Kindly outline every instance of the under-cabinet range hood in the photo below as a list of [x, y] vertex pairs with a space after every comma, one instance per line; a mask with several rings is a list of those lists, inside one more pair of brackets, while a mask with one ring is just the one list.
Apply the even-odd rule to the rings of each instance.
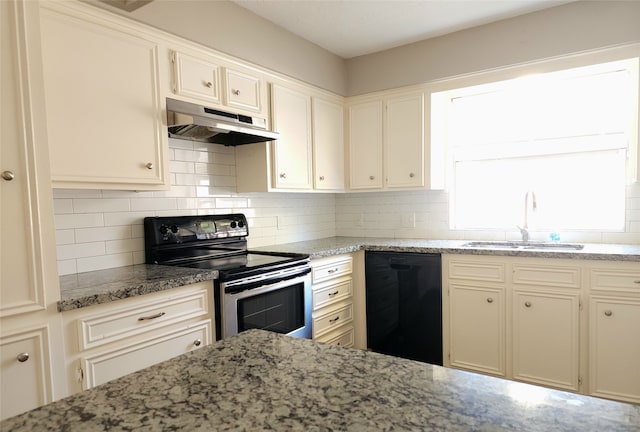
[[271, 141], [278, 138], [278, 133], [271, 132], [266, 129], [266, 120], [262, 118], [236, 114], [192, 103], [167, 98], [167, 116], [169, 137], [195, 141], [221, 144], [229, 146]]

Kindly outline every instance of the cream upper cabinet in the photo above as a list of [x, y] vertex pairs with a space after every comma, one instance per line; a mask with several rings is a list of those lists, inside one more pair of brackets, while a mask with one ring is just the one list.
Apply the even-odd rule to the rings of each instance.
[[314, 189], [319, 190], [339, 191], [344, 190], [344, 109], [342, 103], [333, 101], [318, 97], [312, 97], [312, 106], [313, 146], [313, 157]]
[[344, 191], [344, 144], [343, 129], [344, 115], [343, 100], [340, 96], [332, 95], [304, 85], [288, 82], [278, 81], [270, 84], [272, 130], [279, 133], [279, 138], [273, 142], [236, 146], [237, 192], [294, 191], [298, 192], [329, 191]]
[[161, 47], [135, 23], [76, 2], [42, 2], [40, 15], [46, 110], [50, 153], [51, 176], [55, 187], [150, 190], [168, 188], [168, 169], [166, 160], [167, 134], [163, 116], [164, 104], [160, 71], [168, 60], [160, 55]]
[[271, 143], [273, 151], [273, 158], [274, 188], [285, 189], [308, 190], [312, 188], [312, 145], [311, 122], [311, 99], [309, 95], [295, 89], [272, 83], [271, 92], [273, 130], [279, 133], [279, 138]]
[[173, 64], [173, 93], [188, 98], [194, 99], [207, 106], [219, 106], [223, 109], [235, 112], [257, 113], [266, 114], [267, 108], [265, 103], [266, 97], [266, 83], [263, 77], [259, 74], [236, 65], [230, 65], [223, 59], [207, 53], [189, 51], [189, 53], [178, 50], [171, 50], [171, 60]]
[[391, 97], [386, 100], [384, 139], [384, 157], [386, 169], [385, 179], [386, 187], [391, 188], [408, 188], [424, 186], [424, 171], [425, 162], [424, 151], [425, 147], [424, 126], [424, 96], [422, 92], [408, 94]]
[[53, 205], [49, 175], [45, 112], [43, 105], [42, 75], [38, 29], [38, 2], [2, 1], [0, 5], [0, 94], [0, 143], [0, 261], [0, 420], [32, 409], [66, 395], [66, 389], [63, 376], [56, 368], [62, 365], [60, 316], [55, 310], [55, 303], [59, 297], [53, 217]]
[[382, 147], [383, 139], [382, 121], [383, 117], [383, 103], [379, 100], [352, 104], [348, 108], [349, 181], [349, 189], [380, 189], [383, 185], [383, 168], [382, 161], [383, 151]]
[[640, 265], [636, 263], [599, 263], [590, 269], [589, 330], [589, 391], [591, 395], [636, 403], [640, 403], [640, 338], [637, 333], [640, 328]]
[[221, 66], [212, 59], [200, 58], [175, 51], [171, 53], [174, 69], [173, 90], [176, 94], [188, 97], [199, 99], [206, 103], [217, 104], [222, 104], [221, 91]]

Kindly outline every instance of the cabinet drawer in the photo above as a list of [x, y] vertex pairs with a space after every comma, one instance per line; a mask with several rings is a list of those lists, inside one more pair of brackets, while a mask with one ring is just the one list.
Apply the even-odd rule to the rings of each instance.
[[314, 340], [320, 342], [339, 346], [348, 347], [353, 347], [354, 343], [354, 326], [348, 325], [327, 333], [320, 337]]
[[346, 258], [329, 262], [314, 266], [312, 261], [312, 283], [317, 283], [341, 276], [351, 274], [353, 269], [351, 256]]
[[189, 56], [185, 54], [177, 52], [172, 53], [174, 68], [174, 92], [179, 95], [195, 98], [211, 103], [221, 104], [220, 89], [220, 73], [221, 67], [213, 62]]
[[477, 280], [495, 282], [505, 282], [505, 265], [502, 263], [484, 263], [474, 262], [452, 261], [449, 265], [449, 278], [454, 279]]
[[209, 344], [211, 339], [211, 319], [196, 324], [148, 341], [143, 343], [131, 345], [117, 350], [102, 353], [84, 358], [82, 362], [86, 377], [84, 384], [85, 389], [91, 388], [117, 378], [153, 365]]
[[352, 279], [348, 277], [327, 285], [322, 285], [318, 287], [314, 286], [313, 289], [313, 310], [317, 310], [322, 307], [327, 306], [340, 300], [350, 297], [352, 294]]
[[581, 272], [579, 267], [570, 267], [546, 265], [542, 266], [538, 266], [514, 264], [513, 269], [513, 282], [517, 284], [573, 288], [580, 289], [580, 276]]
[[338, 327], [353, 321], [353, 303], [348, 303], [348, 304], [330, 311], [313, 319], [313, 334], [315, 338]]
[[109, 311], [96, 315], [78, 320], [78, 330], [79, 346], [81, 351], [125, 338], [167, 325], [202, 316], [208, 313], [209, 298], [207, 289], [196, 292], [192, 292], [141, 305], [138, 302], [135, 306], [113, 312]]
[[640, 270], [630, 270], [622, 269], [618, 270], [608, 269], [591, 269], [590, 285], [592, 290], [611, 291], [616, 291], [632, 293], [640, 293]]

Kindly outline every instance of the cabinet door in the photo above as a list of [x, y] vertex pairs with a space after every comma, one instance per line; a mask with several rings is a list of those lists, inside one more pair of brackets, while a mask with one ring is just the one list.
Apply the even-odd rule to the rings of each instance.
[[382, 178], [382, 100], [351, 105], [349, 109], [349, 176], [351, 189], [379, 189], [383, 187]]
[[182, 53], [174, 52], [172, 58], [174, 65], [174, 92], [180, 95], [199, 99], [205, 102], [216, 104], [221, 104], [220, 89], [220, 66], [213, 62], [198, 58], [192, 57]]
[[0, 374], [1, 390], [0, 419], [4, 419], [38, 407], [50, 401], [46, 378], [49, 374], [47, 369], [49, 353], [46, 329], [42, 328], [27, 332], [13, 335], [3, 336], [0, 340], [0, 359], [1, 363]]
[[272, 89], [272, 113], [273, 129], [279, 133], [280, 137], [272, 143], [273, 149], [273, 163], [274, 187], [282, 189], [311, 189], [312, 185], [311, 174], [312, 170], [311, 161], [312, 154], [311, 133], [311, 97], [303, 93], [289, 88], [273, 84]]
[[167, 139], [162, 117], [164, 102], [160, 96], [159, 75], [159, 48], [156, 43], [138, 36], [133, 29], [101, 19], [79, 10], [71, 3], [43, 2], [41, 13], [41, 28], [48, 136], [50, 151], [51, 176], [55, 187], [71, 187], [125, 189], [151, 189], [165, 187], [166, 177], [164, 154]]
[[225, 68], [226, 74], [226, 105], [243, 110], [253, 111], [258, 112], [262, 112], [261, 89], [262, 83], [260, 78], [235, 70], [229, 68]]
[[398, 187], [419, 187], [424, 185], [424, 106], [422, 93], [403, 95], [387, 99], [386, 106], [385, 137], [384, 141], [386, 168], [386, 185], [391, 188]]
[[579, 294], [549, 293], [515, 291], [513, 297], [513, 378], [519, 380], [571, 390], [578, 390], [579, 364]]
[[599, 396], [632, 402], [640, 404], [640, 338], [637, 333], [640, 328], [640, 300], [634, 299], [620, 299], [601, 297], [592, 297], [590, 301], [590, 334], [589, 338], [590, 354], [589, 358], [590, 370], [590, 395]]
[[[25, 95], [33, 96], [37, 83], [29, 84], [29, 92], [22, 88], [21, 83], [28, 83], [33, 69], [24, 51], [19, 51], [18, 31], [14, 18], [14, 7], [28, 6], [27, 4], [2, 1], [0, 5], [1, 80], [0, 175], [0, 316], [5, 316], [45, 309], [42, 244], [45, 236], [52, 235], [50, 231], [40, 232], [43, 218], [52, 218], [40, 204], [50, 197], [48, 178], [48, 170], [43, 172], [36, 162], [41, 161], [46, 164], [46, 144], [44, 116], [39, 104], [31, 104], [29, 99], [21, 99]], [[35, 154], [41, 155], [42, 139], [45, 143], [44, 157], [36, 159]], [[41, 192], [37, 190], [39, 182], [47, 183]]]
[[343, 124], [344, 112], [342, 104], [337, 103], [313, 97], [313, 124], [314, 188], [320, 190], [344, 190], [344, 137]]
[[505, 377], [505, 313], [504, 294], [502, 289], [451, 284], [449, 289], [450, 297], [450, 360], [453, 367], [479, 371]]

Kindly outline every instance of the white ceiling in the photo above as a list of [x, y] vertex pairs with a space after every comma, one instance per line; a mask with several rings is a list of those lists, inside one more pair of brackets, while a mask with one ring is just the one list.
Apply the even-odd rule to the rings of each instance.
[[343, 58], [350, 58], [391, 48], [472, 27], [571, 2], [576, 0], [390, 0], [232, 0], [237, 4], [307, 40], [312, 42]]

